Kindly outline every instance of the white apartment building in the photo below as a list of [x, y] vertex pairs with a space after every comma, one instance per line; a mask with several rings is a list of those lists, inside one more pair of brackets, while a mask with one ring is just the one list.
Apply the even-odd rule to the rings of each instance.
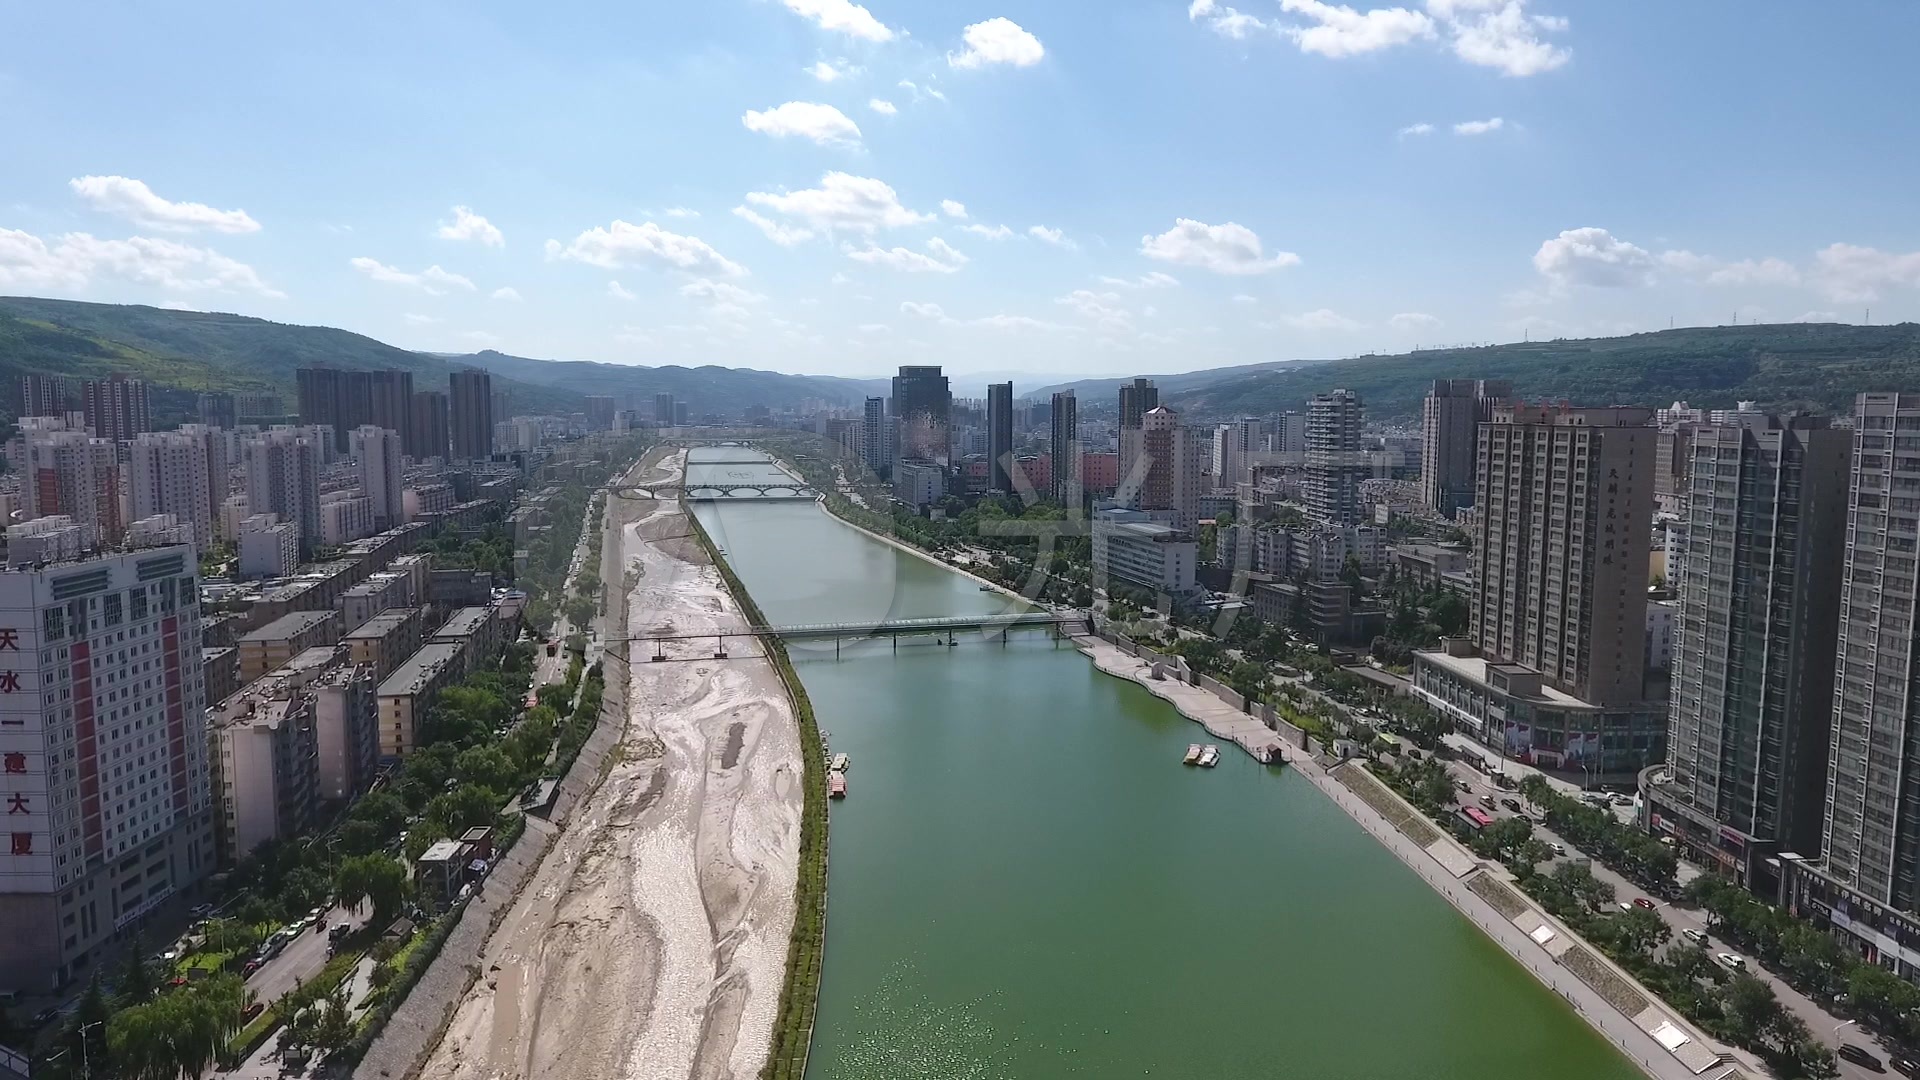
[[405, 521], [402, 441], [398, 432], [365, 424], [350, 433], [351, 450], [357, 466], [360, 492], [371, 501], [375, 530], [389, 529]]
[[190, 546], [179, 545], [0, 571], [0, 800], [7, 807], [0, 870], [0, 990], [43, 991], [71, 982], [104, 943], [132, 933], [145, 914], [204, 877], [214, 867], [195, 553]]
[[371, 535], [376, 531], [373, 502], [369, 498], [349, 492], [337, 492], [324, 497], [320, 505], [321, 541], [329, 546], [338, 546]]
[[276, 428], [249, 438], [243, 447], [248, 505], [253, 513], [273, 513], [296, 526], [302, 541], [310, 543], [321, 541], [321, 521], [319, 495], [319, 474], [324, 462], [323, 438], [305, 432], [324, 432], [324, 428], [310, 429]]
[[[166, 513], [191, 526], [195, 544], [203, 551], [213, 542], [215, 500], [211, 494], [213, 472], [209, 458], [209, 441], [204, 437], [176, 432], [144, 432], [136, 435], [130, 447], [131, 461], [130, 498], [132, 518], [140, 519]], [[221, 478], [222, 502], [225, 488], [224, 474]]]

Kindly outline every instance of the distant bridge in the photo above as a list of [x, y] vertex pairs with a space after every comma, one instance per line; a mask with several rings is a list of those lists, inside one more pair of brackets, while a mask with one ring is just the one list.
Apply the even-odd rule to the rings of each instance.
[[725, 658], [727, 638], [780, 638], [786, 640], [835, 640], [837, 652], [839, 640], [888, 636], [897, 646], [899, 637], [932, 636], [956, 643], [959, 632], [979, 632], [986, 636], [1000, 636], [1003, 640], [1010, 631], [1026, 629], [1050, 629], [1063, 635], [1076, 626], [1086, 629], [1085, 614], [1030, 611], [1016, 613], [838, 623], [821, 623], [757, 626], [727, 631], [677, 632], [664, 628], [656, 632], [635, 633], [624, 639], [612, 639], [607, 643], [652, 643], [654, 661], [666, 661], [665, 644], [678, 641], [715, 640], [715, 658]]
[[815, 500], [821, 495], [817, 489], [801, 481], [765, 483], [707, 482], [689, 484], [677, 483], [620, 486], [613, 489], [615, 494], [627, 498], [660, 500], [684, 498], [695, 501], [709, 501], [732, 498], [789, 499]]

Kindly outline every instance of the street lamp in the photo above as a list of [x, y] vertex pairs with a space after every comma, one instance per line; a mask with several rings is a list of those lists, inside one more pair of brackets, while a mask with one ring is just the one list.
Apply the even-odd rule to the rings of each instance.
[[1839, 1039], [1839, 1035], [1842, 1030], [1857, 1023], [1856, 1020], [1849, 1019], [1836, 1025], [1833, 1030], [1833, 1037], [1836, 1044]]

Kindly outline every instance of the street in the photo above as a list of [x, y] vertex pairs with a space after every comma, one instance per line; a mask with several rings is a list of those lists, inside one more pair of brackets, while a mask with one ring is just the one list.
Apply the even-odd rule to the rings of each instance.
[[[265, 964], [246, 979], [247, 988], [258, 1002], [270, 1004], [318, 974], [327, 962], [328, 931], [307, 928], [287, 944], [280, 954]], [[370, 905], [365, 913], [356, 916], [347, 909], [336, 906], [327, 911], [326, 924], [329, 928], [343, 921], [357, 929], [364, 925], [371, 912]]]
[[[1892, 1055], [1878, 1040], [1846, 1019], [1838, 1017], [1729, 944], [1713, 936], [1702, 911], [1652, 897], [1656, 911], [1672, 930], [1672, 944], [1687, 942], [1682, 932], [1689, 929], [1709, 934], [1709, 940], [1703, 947], [1711, 954], [1729, 950], [1747, 959], [1745, 970], [1770, 987], [1785, 1008], [1805, 1022], [1813, 1036], [1832, 1050], [1847, 1042], [1867, 1050], [1886, 1064]], [[1525, 804], [1517, 791], [1499, 788], [1487, 774], [1457, 760], [1447, 761], [1448, 772], [1469, 789], [1458, 793], [1460, 805], [1477, 805], [1496, 818], [1516, 816], [1499, 802], [1507, 798]], [[1595, 859], [1589, 860], [1594, 877], [1612, 886], [1618, 901], [1629, 902], [1646, 895], [1645, 890]], [[1837, 1059], [1838, 1076], [1851, 1080], [1897, 1075], [1887, 1067], [1878, 1072], [1844, 1059]], [[1573, 845], [1536, 821], [1533, 834], [1546, 842], [1562, 844], [1570, 858], [1582, 854]], [[1682, 884], [1704, 872], [1682, 861], [1677, 877]], [[1567, 791], [1578, 790], [1570, 785], [1556, 784]], [[1519, 772], [1508, 765], [1516, 780]]]

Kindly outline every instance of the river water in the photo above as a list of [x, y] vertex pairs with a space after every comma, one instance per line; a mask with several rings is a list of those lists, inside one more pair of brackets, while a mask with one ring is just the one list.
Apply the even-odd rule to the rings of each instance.
[[[1182, 752], [1207, 734], [1139, 687], [1102, 674], [1074, 650], [1034, 631], [1003, 645], [961, 635], [958, 648], [913, 640], [842, 647], [806, 641], [789, 647], [833, 750], [850, 754], [849, 798], [832, 806], [826, 963], [809, 1075], [814, 1080], [1130, 1077], [1335, 1080], [1629, 1080], [1640, 1072], [1306, 781], [1259, 765], [1230, 745], [1214, 771], [1182, 767]], [[999, 611], [1009, 602], [959, 575], [859, 533], [809, 502], [738, 500], [699, 503], [697, 513], [769, 619], [779, 623], [857, 621]], [[699, 463], [748, 455], [721, 448], [696, 450], [689, 480], [759, 478], [767, 467]]]

